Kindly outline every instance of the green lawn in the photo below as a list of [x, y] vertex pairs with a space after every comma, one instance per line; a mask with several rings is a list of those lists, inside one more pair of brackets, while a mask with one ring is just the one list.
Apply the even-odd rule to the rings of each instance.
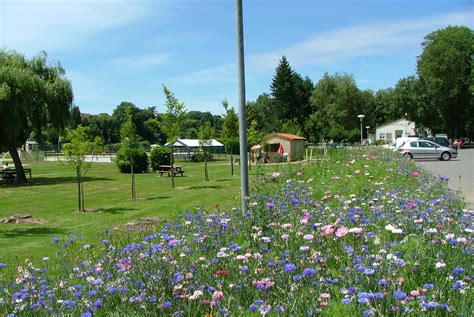
[[47, 222], [41, 225], [0, 224], [0, 261], [13, 264], [28, 258], [33, 260], [52, 255], [52, 237], [63, 237], [71, 233], [84, 236], [85, 241], [96, 241], [106, 228], [112, 228], [119, 224], [124, 224], [134, 219], [153, 216], [168, 219], [188, 209], [192, 209], [197, 206], [202, 206], [209, 210], [239, 206], [240, 192], [240, 172], [237, 165], [234, 176], [230, 176], [230, 167], [228, 161], [221, 160], [209, 163], [209, 182], [204, 182], [204, 169], [202, 163], [189, 163], [179, 162], [185, 171], [185, 177], [176, 177], [176, 189], [171, 189], [171, 181], [169, 177], [162, 177], [154, 173], [140, 174], [136, 176], [137, 192], [138, 200], [130, 200], [130, 174], [120, 174], [114, 164], [94, 163], [86, 176], [84, 185], [86, 213], [77, 212], [77, 188], [74, 168], [61, 163], [34, 163], [30, 165], [33, 176], [28, 185], [10, 185], [0, 184], [0, 218], [11, 216], [17, 214], [30, 214]]

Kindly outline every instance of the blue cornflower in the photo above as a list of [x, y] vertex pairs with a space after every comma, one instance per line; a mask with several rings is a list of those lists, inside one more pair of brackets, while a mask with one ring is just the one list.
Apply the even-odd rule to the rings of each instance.
[[172, 303], [168, 301], [164, 301], [166, 302], [163, 302], [161, 306], [166, 309], [171, 307], [172, 305]]
[[307, 276], [311, 276], [316, 274], [316, 270], [312, 268], [307, 268], [303, 270], [303, 275]]
[[93, 285], [97, 285], [95, 286], [99, 285], [102, 285], [103, 283], [102, 279], [98, 278], [93, 281]]
[[393, 294], [396, 299], [401, 300], [405, 299], [407, 295], [405, 292], [399, 290], [395, 290]]
[[301, 275], [295, 275], [293, 278], [294, 281], [301, 281], [302, 277]]
[[358, 303], [363, 304], [367, 304], [369, 303], [369, 299], [364, 297], [363, 298], [359, 298], [358, 301]]
[[92, 317], [93, 316], [91, 312], [84, 312], [86, 313], [82, 313], [81, 316], [82, 317]]
[[464, 268], [458, 267], [457, 267], [453, 269], [452, 273], [458, 275], [463, 274], [465, 272]]
[[3, 268], [7, 266], [5, 263], [0, 263], [0, 268]]
[[348, 304], [352, 302], [352, 299], [350, 298], [343, 298], [341, 301], [342, 304]]
[[384, 287], [384, 286], [388, 285], [388, 281], [384, 279], [381, 279], [378, 284], [379, 284], [379, 285]]
[[103, 307], [103, 303], [102, 300], [99, 299], [94, 302], [94, 306], [95, 308], [99, 308]]
[[95, 290], [92, 290], [88, 292], [89, 297], [93, 297], [97, 295], [99, 293]]
[[250, 310], [248, 311], [254, 311], [258, 309], [258, 305], [257, 305], [254, 303], [250, 305], [248, 309]]
[[297, 267], [296, 265], [292, 263], [289, 263], [284, 266], [284, 272], [289, 273], [291, 273], [295, 271]]
[[453, 290], [455, 291], [460, 289], [462, 285], [461, 281], [456, 281], [456, 283], [452, 286], [452, 290]]
[[240, 266], [239, 269], [242, 271], [246, 271], [250, 268], [246, 265], [242, 265], [244, 266]]
[[61, 240], [59, 238], [55, 237], [53, 237], [52, 240], [56, 243], [57, 243]]
[[363, 272], [365, 275], [373, 275], [375, 272], [375, 270], [370, 268], [365, 268]]
[[428, 284], [424, 284], [423, 288], [429, 289], [433, 289], [434, 288], [434, 284], [430, 283], [426, 283]]
[[436, 308], [440, 305], [438, 303], [430, 301], [430, 302], [425, 303], [423, 304], [424, 308], [429, 309]]

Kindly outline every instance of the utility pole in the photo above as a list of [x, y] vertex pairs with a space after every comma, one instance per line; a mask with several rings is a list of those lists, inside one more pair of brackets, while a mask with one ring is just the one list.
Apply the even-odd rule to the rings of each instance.
[[239, 130], [240, 160], [241, 182], [241, 195], [242, 213], [247, 212], [247, 204], [246, 199], [249, 195], [248, 173], [247, 138], [246, 106], [245, 85], [244, 49], [243, 32], [243, 23], [242, 0], [236, 0], [236, 17], [237, 25], [236, 23], [237, 43], [237, 67], [239, 91], [238, 101], [239, 105]]

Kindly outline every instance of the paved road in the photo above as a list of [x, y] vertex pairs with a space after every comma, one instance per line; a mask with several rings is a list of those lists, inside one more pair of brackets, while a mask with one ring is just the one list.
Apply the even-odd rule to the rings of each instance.
[[417, 160], [417, 165], [421, 166], [435, 175], [444, 176], [449, 177], [448, 186], [454, 190], [460, 190], [462, 194], [465, 198], [470, 208], [474, 208], [474, 148], [470, 148], [468, 149], [462, 149], [458, 151], [458, 158], [445, 162], [446, 161], [430, 160]]

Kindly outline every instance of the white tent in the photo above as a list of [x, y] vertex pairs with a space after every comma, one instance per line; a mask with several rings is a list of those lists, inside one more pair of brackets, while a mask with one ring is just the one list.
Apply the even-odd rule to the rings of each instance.
[[[199, 139], [179, 139], [174, 143], [174, 147], [179, 148], [189, 149], [193, 149], [201, 147]], [[210, 147], [215, 148], [224, 147], [224, 145], [218, 141], [214, 139], [213, 138], [210, 142], [206, 142], [205, 147]], [[167, 143], [166, 145], [167, 147], [171, 144]]]

